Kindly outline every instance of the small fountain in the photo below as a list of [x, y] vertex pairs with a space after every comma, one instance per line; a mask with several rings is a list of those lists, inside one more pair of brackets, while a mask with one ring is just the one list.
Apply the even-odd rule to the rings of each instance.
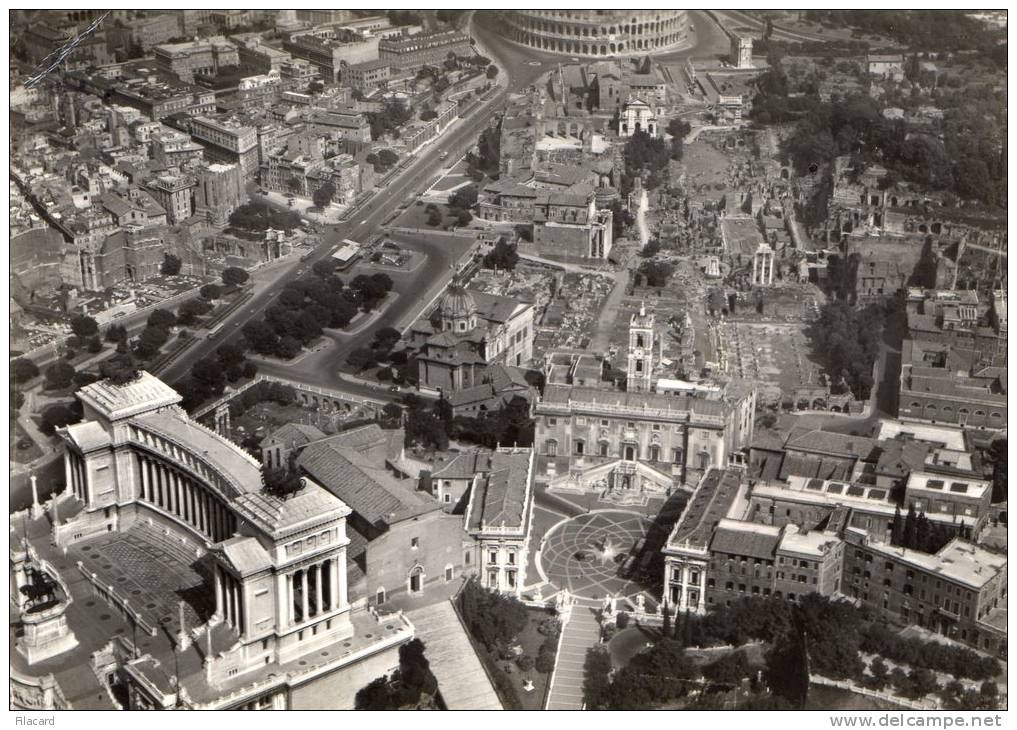
[[619, 549], [609, 537], [601, 541], [599, 545], [593, 545], [593, 553], [599, 558], [601, 564], [604, 565], [610, 562], [617, 562], [617, 557], [620, 553]]

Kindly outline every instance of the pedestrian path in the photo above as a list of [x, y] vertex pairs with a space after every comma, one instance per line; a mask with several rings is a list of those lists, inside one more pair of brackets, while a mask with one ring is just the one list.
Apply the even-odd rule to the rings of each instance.
[[450, 601], [442, 601], [435, 604], [405, 612], [415, 628], [415, 635], [425, 644], [425, 654], [430, 664], [430, 668], [438, 682], [439, 690], [448, 710], [502, 710], [502, 705], [466, 633], [466, 629], [460, 621]]
[[576, 602], [572, 609], [571, 615], [563, 628], [561, 640], [545, 708], [549, 710], [580, 710], [583, 706], [583, 691], [584, 665], [588, 649], [597, 645], [600, 638], [600, 628], [594, 608]]

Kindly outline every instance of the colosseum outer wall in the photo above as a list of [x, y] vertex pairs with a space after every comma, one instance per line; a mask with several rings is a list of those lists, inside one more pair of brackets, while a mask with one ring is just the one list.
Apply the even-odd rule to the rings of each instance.
[[508, 10], [501, 13], [501, 30], [506, 37], [521, 45], [546, 52], [572, 56], [595, 57], [625, 56], [673, 50], [683, 47], [688, 42], [688, 17], [685, 10]]

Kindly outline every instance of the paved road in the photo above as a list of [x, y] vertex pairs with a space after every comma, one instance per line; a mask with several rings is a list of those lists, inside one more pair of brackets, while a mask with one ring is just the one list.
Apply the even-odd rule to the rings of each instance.
[[[440, 141], [424, 149], [406, 171], [380, 191], [347, 222], [326, 228], [321, 243], [305, 261], [282, 272], [272, 284], [255, 294], [249, 302], [225, 321], [223, 329], [226, 335], [216, 339], [200, 342], [162, 372], [164, 379], [174, 382], [184, 376], [195, 362], [210, 354], [221, 344], [238, 336], [243, 325], [252, 320], [260, 318], [286, 283], [306, 273], [314, 262], [327, 257], [335, 244], [345, 238], [360, 241], [369, 240], [398, 206], [415, 196], [442, 166], [440, 155], [443, 150], [457, 156], [472, 146], [504, 98], [504, 92], [500, 92], [455, 128], [442, 137]], [[433, 280], [452, 263], [454, 250], [447, 246], [423, 239], [413, 241], [402, 239], [407, 246], [428, 255], [428, 263], [419, 267], [408, 277], [391, 276], [397, 282], [396, 291], [402, 294], [409, 293]], [[333, 388], [339, 360], [352, 349], [370, 341], [376, 330], [402, 318], [411, 306], [421, 304], [414, 296], [400, 296], [394, 305], [375, 321], [371, 327], [342, 341], [343, 351], [333, 353], [328, 372], [314, 383]]]
[[[471, 31], [484, 51], [492, 56], [504, 70], [506, 86], [454, 128], [423, 150], [411, 165], [346, 222], [326, 229], [321, 244], [301, 265], [288, 268], [223, 323], [224, 336], [196, 344], [162, 372], [162, 377], [172, 383], [183, 377], [194, 363], [210, 354], [223, 343], [238, 336], [244, 324], [261, 317], [285, 283], [305, 273], [315, 261], [325, 258], [337, 241], [347, 238], [358, 241], [368, 240], [399, 205], [415, 197], [442, 168], [441, 152], [447, 152], [450, 159], [455, 159], [470, 149], [496, 112], [504, 108], [507, 93], [526, 88], [548, 69], [544, 66], [562, 62], [564, 57], [523, 48], [500, 37], [492, 27], [496, 17], [489, 13], [477, 13], [471, 20]], [[400, 241], [409, 248], [427, 254], [427, 262], [408, 275], [391, 275], [400, 298], [367, 328], [353, 335], [333, 337], [330, 345], [305, 357], [295, 366], [268, 364], [261, 366], [261, 372], [285, 376], [298, 381], [362, 395], [378, 396], [380, 390], [341, 379], [338, 370], [339, 363], [351, 350], [369, 343], [379, 328], [400, 324], [427, 303], [432, 285], [462, 253], [450, 242], [400, 236]], [[659, 58], [666, 61], [712, 53], [722, 46], [723, 31], [703, 12], [690, 11], [696, 30], [695, 42], [689, 48]]]

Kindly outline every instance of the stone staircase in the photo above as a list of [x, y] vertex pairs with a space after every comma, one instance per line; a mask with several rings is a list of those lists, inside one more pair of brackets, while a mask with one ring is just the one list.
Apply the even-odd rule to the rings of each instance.
[[546, 710], [581, 710], [583, 706], [583, 689], [584, 667], [587, 650], [597, 645], [600, 639], [600, 627], [594, 608], [578, 601], [573, 607], [570, 615], [563, 628], [550, 688], [545, 706]]

